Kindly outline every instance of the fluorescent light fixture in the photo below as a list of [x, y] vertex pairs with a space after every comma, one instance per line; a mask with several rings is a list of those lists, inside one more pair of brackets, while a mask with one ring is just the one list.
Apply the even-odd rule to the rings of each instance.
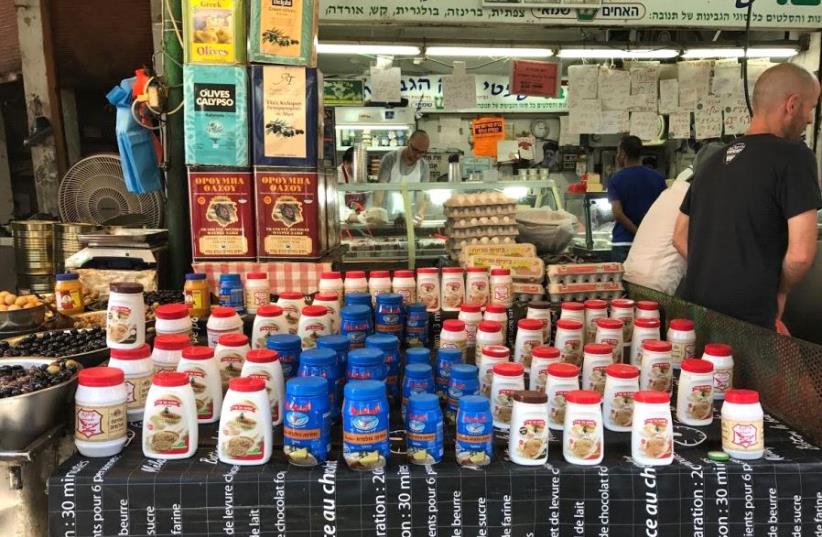
[[606, 48], [600, 49], [570, 49], [560, 49], [558, 56], [564, 59], [668, 59], [678, 57], [679, 51], [672, 49], [640, 49], [632, 50], [610, 49]]
[[426, 49], [426, 55], [433, 57], [505, 57], [532, 58], [547, 58], [553, 56], [553, 50], [544, 48], [517, 48], [507, 47], [503, 48], [491, 47], [438, 46], [431, 46]]
[[510, 199], [519, 200], [525, 198], [528, 194], [530, 190], [526, 187], [507, 187], [503, 189], [503, 193]]
[[368, 44], [349, 44], [319, 43], [317, 47], [318, 53], [323, 54], [374, 55], [412, 56], [416, 56], [420, 54], [420, 48], [416, 46], [396, 45]]
[[[745, 54], [743, 48], [701, 48], [699, 49], [689, 49], [685, 51], [682, 57], [686, 59], [699, 58], [742, 58]], [[752, 47], [748, 49], [747, 58], [788, 58], [797, 54], [798, 49], [790, 47]]]

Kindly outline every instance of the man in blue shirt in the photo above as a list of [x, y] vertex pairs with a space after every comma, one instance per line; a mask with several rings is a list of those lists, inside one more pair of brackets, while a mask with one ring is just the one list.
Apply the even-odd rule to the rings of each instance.
[[[617, 163], [622, 169], [612, 176], [608, 184], [608, 198], [611, 203], [613, 215], [616, 221], [612, 236], [613, 243], [631, 243], [643, 218], [661, 193], [667, 188], [663, 176], [654, 170], [641, 165], [641, 154], [643, 147], [641, 140], [635, 136], [626, 136], [621, 140], [617, 154]], [[612, 261], [624, 261], [627, 256], [629, 246], [615, 246], [612, 251]]]

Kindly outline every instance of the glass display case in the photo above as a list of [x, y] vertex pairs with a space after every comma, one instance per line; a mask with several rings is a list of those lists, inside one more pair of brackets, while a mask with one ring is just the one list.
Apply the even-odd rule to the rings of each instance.
[[565, 196], [565, 210], [576, 216], [579, 223], [577, 233], [571, 244], [572, 250], [576, 253], [582, 254], [605, 255], [610, 254], [613, 245], [612, 240], [612, 233], [615, 221], [607, 193], [573, 193], [567, 192]]
[[550, 179], [529, 181], [507, 180], [491, 183], [470, 182], [458, 183], [412, 183], [390, 184], [382, 183], [338, 184], [340, 213], [341, 241], [347, 248], [343, 258], [343, 265], [368, 264], [379, 264], [388, 268], [434, 265], [440, 258], [446, 256], [445, 216], [443, 205], [454, 193], [498, 191], [515, 200], [519, 208], [562, 208], [562, 202], [554, 181]]

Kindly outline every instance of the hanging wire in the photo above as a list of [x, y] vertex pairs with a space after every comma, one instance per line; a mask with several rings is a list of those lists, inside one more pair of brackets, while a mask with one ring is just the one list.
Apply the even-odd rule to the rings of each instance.
[[748, 81], [748, 50], [750, 45], [751, 27], [752, 12], [754, 0], [749, 0], [747, 7], [746, 27], [745, 32], [744, 54], [742, 60], [742, 73], [743, 87], [746, 104], [749, 112], [749, 116], [753, 118], [753, 111]]

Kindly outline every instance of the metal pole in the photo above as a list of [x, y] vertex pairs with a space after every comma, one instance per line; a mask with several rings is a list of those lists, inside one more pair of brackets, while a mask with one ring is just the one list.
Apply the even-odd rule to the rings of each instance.
[[165, 221], [168, 232], [168, 269], [166, 277], [170, 289], [180, 288], [183, 283], [183, 275], [191, 270], [191, 244], [189, 222], [189, 205], [184, 150], [183, 109], [179, 107], [183, 100], [182, 77], [183, 51], [173, 21], [182, 33], [182, 7], [181, 0], [160, 0], [167, 3], [163, 11], [164, 29], [163, 36], [164, 56], [164, 74], [169, 88], [168, 103], [168, 110], [177, 112], [167, 117], [166, 126], [167, 164], [166, 174], [167, 196]]

